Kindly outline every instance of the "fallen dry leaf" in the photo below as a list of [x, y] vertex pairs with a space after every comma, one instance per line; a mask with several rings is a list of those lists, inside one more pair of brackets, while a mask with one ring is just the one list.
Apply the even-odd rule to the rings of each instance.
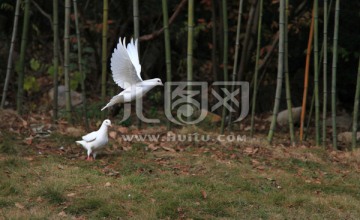
[[256, 169], [261, 170], [265, 170], [265, 166], [257, 166]]
[[260, 162], [254, 159], [252, 159], [251, 162], [253, 166], [257, 166], [260, 165]]
[[77, 194], [75, 193], [71, 193], [67, 194], [67, 197], [73, 197]]
[[172, 148], [164, 146], [162, 146], [163, 149], [170, 152], [175, 152], [177, 151]]
[[132, 149], [132, 147], [130, 146], [122, 146], [122, 148], [124, 151], [128, 151]]
[[117, 132], [113, 131], [111, 131], [110, 133], [109, 131], [109, 135], [112, 139], [116, 139], [117, 135]]
[[126, 127], [119, 127], [118, 130], [120, 133], [128, 133], [128, 130], [130, 130]]
[[31, 136], [25, 139], [25, 143], [28, 145], [31, 145], [33, 141], [33, 137]]
[[167, 134], [167, 136], [175, 136], [176, 134], [172, 131], [168, 131]]
[[20, 209], [24, 209], [26, 207], [20, 203], [16, 202], [15, 205], [16, 207]]
[[247, 155], [252, 155], [257, 153], [258, 152], [258, 148], [248, 147], [246, 149], [245, 147], [244, 153]]
[[207, 198], [207, 194], [205, 190], [202, 190], [201, 192], [203, 199], [206, 199]]
[[148, 147], [150, 150], [155, 151], [160, 148], [154, 145], [156, 144], [149, 144]]
[[58, 216], [63, 217], [67, 217], [67, 215], [64, 211], [60, 211], [62, 212], [58, 213]]
[[244, 131], [250, 131], [251, 130], [251, 126], [246, 126], [244, 129]]
[[73, 137], [79, 137], [83, 135], [84, 135], [85, 132], [82, 129], [73, 127], [68, 127], [67, 129], [66, 127], [65, 133]]

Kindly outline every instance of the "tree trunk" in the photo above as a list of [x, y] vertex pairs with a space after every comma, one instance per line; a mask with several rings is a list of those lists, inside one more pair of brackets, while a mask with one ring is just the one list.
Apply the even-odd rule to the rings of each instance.
[[285, 0], [280, 0], [280, 5], [279, 14], [280, 12], [279, 21], [279, 46], [278, 65], [277, 82], [276, 89], [275, 100], [272, 119], [268, 136], [268, 142], [271, 143], [273, 138], [274, 132], [276, 125], [277, 119], [277, 115], [279, 108], [282, 86], [283, 75], [284, 65], [284, 43], [285, 23], [284, 24], [285, 16]]
[[323, 148], [326, 148], [326, 132], [327, 128], [326, 124], [327, 106], [327, 52], [327, 26], [328, 20], [327, 22], [328, 16], [328, 11], [327, 0], [324, 0], [324, 4], [323, 9], [324, 7], [324, 12], [323, 41], [323, 106], [322, 125], [322, 142]]
[[242, 44], [242, 50], [239, 68], [238, 73], [238, 79], [240, 82], [243, 78], [243, 75], [245, 70], [245, 66], [248, 60], [248, 56], [247, 55], [248, 49], [250, 46], [249, 44], [251, 37], [253, 23], [254, 23], [256, 19], [255, 19], [257, 12], [256, 14], [257, 8], [257, 0], [253, 0], [251, 3], [251, 7], [249, 13], [249, 15], [246, 28], [245, 37]]
[[[172, 81], [171, 66], [171, 54], [170, 35], [169, 26], [168, 13], [168, 9], [167, 0], [162, 0], [163, 18], [164, 33], [165, 53], [166, 73], [166, 79], [167, 83], [170, 83]], [[167, 121], [167, 129], [170, 130], [171, 128], [171, 123], [168, 119]], [[165, 84], [168, 86], [167, 91], [170, 91], [170, 84]], [[170, 106], [166, 106], [166, 108], [170, 108]], [[170, 103], [165, 102], [168, 104]]]
[[358, 117], [359, 106], [360, 92], [360, 57], [359, 59], [358, 70], [357, 81], [355, 97], [354, 102], [353, 119], [352, 136], [352, 147], [353, 151], [356, 147], [357, 141], [357, 135]]
[[53, 86], [53, 92], [54, 90], [53, 99], [53, 122], [57, 121], [58, 117], [58, 80], [59, 60], [59, 55], [60, 51], [59, 44], [59, 26], [58, 5], [58, 0], [53, 0], [53, 34], [54, 32], [53, 41], [53, 63], [54, 67]]
[[254, 75], [254, 81], [253, 88], [252, 101], [251, 120], [251, 127], [250, 136], [253, 137], [254, 129], [254, 123], [255, 113], [256, 101], [258, 78], [259, 66], [259, 62], [261, 42], [261, 29], [262, 25], [263, 9], [263, 0], [260, 0], [260, 4], [258, 24], [257, 42], [256, 55], [256, 61]]
[[27, 38], [29, 26], [29, 16], [30, 0], [25, 0], [24, 11], [24, 16], [22, 34], [21, 40], [20, 61], [20, 66], [18, 76], [18, 82], [17, 103], [17, 110], [18, 114], [22, 115], [23, 105], [23, 91], [25, 64], [25, 59], [27, 43]]
[[[219, 69], [218, 62], [218, 53], [217, 34], [218, 34], [217, 30], [216, 11], [216, 2], [218, 1], [212, 0], [211, 0], [211, 4], [212, 22], [212, 45], [211, 52], [212, 68], [213, 80], [214, 82], [218, 81], [218, 67]], [[213, 88], [217, 91], [215, 92], [218, 92], [217, 88]]]
[[[305, 119], [306, 107], [308, 91], [308, 85], [309, 71], [310, 61], [311, 51], [311, 47], [313, 39], [313, 33], [314, 27], [313, 29], [314, 23], [314, 17], [313, 15], [311, 22], [310, 30], [309, 35], [308, 43], [307, 48], [306, 59], [306, 63], [304, 77], [304, 88], [303, 92], [302, 109], [300, 121], [300, 141], [303, 141], [303, 137], [304, 123]], [[313, 12], [312, 14], [314, 14], [314, 9]]]
[[[223, 21], [224, 41], [224, 46], [223, 61], [223, 65], [224, 71], [223, 69], [224, 77], [224, 81], [227, 82], [228, 80], [228, 25], [227, 6], [227, 0], [222, 0], [223, 17]], [[221, 130], [221, 134], [223, 134], [224, 133], [226, 117], [227, 110], [224, 104], [222, 110]]]
[[71, 103], [70, 79], [69, 73], [70, 73], [69, 67], [70, 59], [70, 35], [69, 37], [70, 29], [70, 21], [71, 5], [70, 0], [66, 0], [65, 3], [65, 18], [64, 39], [64, 68], [65, 84], [65, 88], [66, 108], [66, 113], [68, 121], [72, 123], [72, 119], [71, 108], [72, 108]]
[[[101, 80], [101, 101], [104, 105], [105, 104], [106, 92], [106, 85], [107, 65], [107, 43], [108, 23], [108, 0], [103, 0], [103, 20], [102, 39], [102, 66], [101, 71], [102, 75]], [[104, 110], [102, 113], [102, 118], [104, 118], [105, 114]]]
[[[235, 87], [236, 75], [237, 70], [238, 58], [240, 43], [239, 45], [240, 37], [241, 24], [243, 9], [243, 0], [240, 0], [239, 3], [238, 15], [237, 24], [236, 38], [235, 47], [235, 51], [234, 62], [233, 66], [232, 79], [231, 92], [234, 92]], [[230, 132], [232, 128], [232, 122], [231, 124], [232, 116], [232, 111], [230, 111], [229, 114], [229, 121], [228, 128]], [[231, 102], [231, 107], [233, 107], [233, 102]]]
[[82, 61], [82, 51], [80, 34], [78, 18], [77, 5], [77, 1], [75, 0], [73, 0], [74, 11], [76, 28], [77, 43], [78, 51], [78, 66], [81, 77], [81, 85], [83, 104], [82, 102], [84, 120], [85, 122], [86, 129], [89, 129], [89, 125], [87, 113], [86, 99], [85, 82], [85, 78], [86, 78], [85, 74], [82, 69], [83, 62]]
[[20, 4], [21, 0], [17, 0], [16, 3], [15, 13], [14, 20], [12, 35], [11, 42], [8, 59], [7, 66], [6, 76], [4, 85], [2, 98], [0, 108], [3, 109], [5, 103], [8, 86], [10, 79], [12, 68], [12, 59], [14, 48], [18, 25], [19, 15]]
[[332, 127], [333, 131], [332, 132], [332, 136], [333, 148], [337, 150], [337, 139], [336, 118], [336, 81], [337, 61], [337, 56], [338, 36], [339, 22], [340, 2], [339, 0], [336, 0], [335, 11], [334, 35], [333, 40], [333, 50], [332, 71], [332, 81], [331, 96], [332, 104], [331, 102], [332, 116]]
[[[139, 38], [139, 5], [138, 0], [133, 0], [133, 11], [134, 29], [134, 38], [137, 39]], [[136, 120], [137, 128], [141, 128], [141, 122], [140, 118], [136, 117]], [[142, 108], [140, 105], [136, 105], [136, 112], [140, 112]], [[140, 57], [140, 43], [138, 39], [138, 53]]]
[[[194, 22], [194, 0], [189, 0], [188, 5], [188, 36], [187, 55], [187, 81], [189, 82], [193, 80], [193, 42]], [[188, 96], [188, 103], [191, 103], [191, 98], [192, 97]], [[192, 89], [191, 85], [188, 85], [188, 90], [191, 91]], [[190, 112], [189, 114], [190, 109], [187, 109], [188, 112], [187, 115], [190, 116]], [[191, 120], [191, 116], [187, 119], [190, 121]], [[189, 104], [188, 107], [190, 107]]]
[[285, 50], [284, 61], [285, 84], [286, 88], [286, 97], [288, 113], [288, 118], [290, 137], [291, 143], [294, 147], [295, 143], [294, 128], [292, 112], [291, 90], [290, 85], [289, 72], [288, 53], [288, 25], [289, 9], [289, 5], [288, 0], [286, 0], [285, 7], [286, 12], [285, 16], [284, 41]]
[[318, 44], [318, 0], [315, 0], [314, 3], [314, 84], [315, 104], [315, 138], [316, 146], [320, 146], [320, 113], [319, 94], [319, 70], [318, 65], [319, 67], [319, 60], [318, 62], [319, 57]]

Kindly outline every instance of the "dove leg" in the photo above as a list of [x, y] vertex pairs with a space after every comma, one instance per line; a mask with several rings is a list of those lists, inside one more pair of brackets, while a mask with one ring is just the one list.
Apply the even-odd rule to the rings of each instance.
[[94, 152], [92, 155], [93, 155], [93, 159], [95, 160], [97, 153]]
[[87, 153], [87, 159], [85, 160], [91, 161], [92, 160], [91, 155], [91, 150], [88, 150]]
[[93, 157], [89, 156], [88, 156], [86, 160], [89, 161], [93, 161], [95, 159]]

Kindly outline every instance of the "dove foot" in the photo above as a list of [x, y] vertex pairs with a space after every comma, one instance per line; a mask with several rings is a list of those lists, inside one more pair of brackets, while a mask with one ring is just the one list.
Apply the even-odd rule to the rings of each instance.
[[93, 157], [89, 156], [85, 159], [88, 161], [93, 161], [94, 160]]

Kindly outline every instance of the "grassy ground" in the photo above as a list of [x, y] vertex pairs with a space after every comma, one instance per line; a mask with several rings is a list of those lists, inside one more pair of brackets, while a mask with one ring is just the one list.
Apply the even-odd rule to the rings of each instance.
[[46, 138], [36, 138], [30, 143], [22, 138], [2, 131], [0, 149], [0, 219], [169, 219], [357, 219], [360, 215], [360, 176], [359, 171], [360, 157], [359, 153], [336, 152], [313, 147], [297, 147], [269, 146], [260, 141], [256, 143], [244, 142], [240, 144], [215, 142], [164, 146], [160, 143], [150, 147], [148, 143], [130, 142], [126, 150], [121, 150], [117, 141], [111, 140], [109, 148], [93, 162], [84, 161], [85, 152], [73, 143], [76, 138], [64, 135], [54, 134]]

